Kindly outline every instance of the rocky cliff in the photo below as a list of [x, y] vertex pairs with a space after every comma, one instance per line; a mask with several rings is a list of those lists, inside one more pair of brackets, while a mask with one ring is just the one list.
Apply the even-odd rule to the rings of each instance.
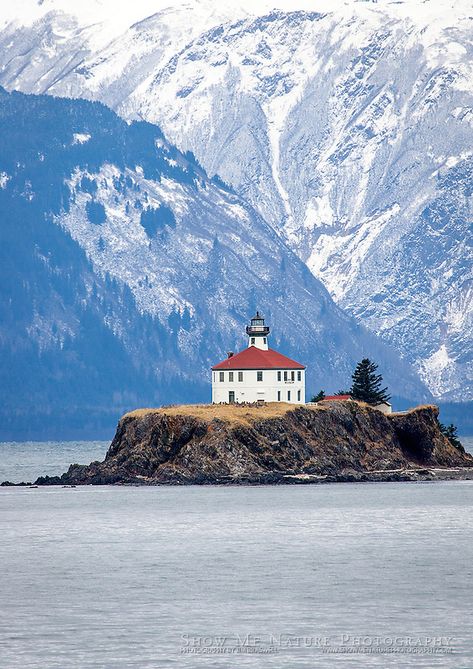
[[473, 457], [452, 446], [439, 429], [437, 408], [433, 406], [420, 407], [406, 413], [387, 416], [372, 408], [355, 402], [334, 402], [318, 406], [293, 406], [285, 404], [270, 404], [263, 407], [204, 405], [152, 410], [141, 410], [125, 415], [119, 422], [116, 434], [103, 462], [93, 462], [88, 466], [74, 464], [60, 477], [41, 477], [36, 484], [170, 484], [265, 483], [374, 480], [406, 480], [467, 477], [473, 476]]

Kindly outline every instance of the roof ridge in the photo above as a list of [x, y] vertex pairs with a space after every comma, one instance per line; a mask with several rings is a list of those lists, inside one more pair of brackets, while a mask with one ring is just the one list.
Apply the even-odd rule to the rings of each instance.
[[212, 366], [212, 370], [218, 369], [222, 370], [229, 369], [305, 369], [305, 366], [274, 349], [261, 349], [255, 346], [250, 346]]

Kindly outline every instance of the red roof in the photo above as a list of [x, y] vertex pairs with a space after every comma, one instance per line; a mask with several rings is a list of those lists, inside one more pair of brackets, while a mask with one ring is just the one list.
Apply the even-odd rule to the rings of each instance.
[[264, 350], [258, 348], [254, 346], [251, 346], [213, 366], [211, 370], [220, 370], [269, 369], [305, 369], [305, 366], [287, 357], [272, 349]]
[[352, 399], [351, 395], [345, 394], [343, 395], [337, 395], [325, 396], [323, 400], [321, 401], [326, 401], [326, 400], [330, 401], [343, 400], [350, 400]]

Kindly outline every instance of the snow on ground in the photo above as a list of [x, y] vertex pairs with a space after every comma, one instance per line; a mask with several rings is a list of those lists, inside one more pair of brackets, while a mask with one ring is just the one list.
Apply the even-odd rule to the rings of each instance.
[[5, 189], [7, 185], [7, 184], [11, 177], [5, 172], [0, 172], [0, 187], [1, 189]]
[[91, 136], [90, 134], [86, 133], [74, 133], [73, 136], [73, 140], [72, 144], [83, 144], [90, 140]]
[[439, 349], [428, 358], [423, 361], [420, 366], [420, 374], [422, 379], [428, 383], [434, 395], [442, 395], [446, 387], [448, 388], [450, 380], [449, 376], [454, 372], [455, 361], [450, 358], [446, 345], [442, 344]]
[[[23, 90], [100, 99], [127, 118], [143, 118], [158, 123], [179, 148], [191, 149], [212, 175], [215, 171], [249, 200], [278, 231], [284, 223], [284, 237], [344, 308], [359, 315], [370, 329], [389, 338], [397, 327], [394, 344], [413, 360], [419, 345], [425, 356], [424, 378], [433, 378], [433, 387], [448, 389], [450, 361], [440, 373], [444, 345], [450, 360], [455, 360], [471, 336], [468, 322], [462, 315], [469, 304], [466, 292], [456, 281], [455, 267], [467, 265], [466, 247], [453, 259], [445, 258], [439, 245], [446, 233], [426, 225], [431, 247], [416, 239], [418, 273], [409, 269], [399, 276], [401, 255], [411, 252], [401, 241], [433, 202], [440, 179], [472, 158], [467, 148], [473, 123], [471, 36], [473, 29], [471, 2], [438, 0], [358, 2], [354, 0], [242, 0], [238, 2], [139, 0], [133, 3], [108, 0], [43, 0], [21, 0], [0, 5], [0, 25], [9, 19], [29, 25], [48, 12], [65, 12], [76, 17], [76, 21], [58, 13], [43, 26], [46, 37], [31, 47], [29, 33], [15, 50], [5, 41], [3, 50], [15, 52], [5, 65], [10, 79], [3, 84]], [[251, 18], [275, 9], [327, 12], [325, 19], [285, 20], [274, 15], [260, 22]], [[465, 198], [465, 212], [460, 198], [453, 206], [460, 222], [473, 213], [473, 198]], [[407, 293], [411, 298], [409, 329], [396, 305], [403, 304]], [[155, 197], [176, 198], [173, 208], [179, 209], [179, 194], [167, 188], [167, 194], [155, 192]], [[456, 300], [440, 290], [442, 281], [462, 297]], [[107, 211], [119, 221], [121, 212], [107, 200]], [[233, 217], [244, 222], [246, 213], [242, 207]], [[436, 263], [445, 263], [444, 274], [436, 273]], [[446, 336], [454, 332], [458, 350]], [[204, 32], [226, 21], [221, 30]], [[453, 190], [462, 182], [452, 175]], [[24, 53], [31, 50], [32, 58], [26, 63]], [[76, 143], [87, 133], [76, 133]], [[82, 63], [81, 39], [86, 53]], [[71, 65], [70, 51], [78, 57]]]

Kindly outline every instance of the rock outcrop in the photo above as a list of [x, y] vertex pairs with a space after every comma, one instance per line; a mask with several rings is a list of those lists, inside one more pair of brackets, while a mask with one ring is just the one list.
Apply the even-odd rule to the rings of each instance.
[[330, 481], [399, 480], [473, 477], [473, 457], [450, 444], [440, 431], [437, 408], [432, 406], [419, 407], [407, 413], [387, 415], [358, 402], [333, 402], [318, 406], [267, 405], [263, 407], [249, 406], [200, 406], [138, 411], [124, 416], [119, 422], [116, 434], [103, 462], [94, 462], [87, 466], [74, 464], [61, 477], [40, 477], [36, 484], [211, 484], [234, 483], [294, 483]]

